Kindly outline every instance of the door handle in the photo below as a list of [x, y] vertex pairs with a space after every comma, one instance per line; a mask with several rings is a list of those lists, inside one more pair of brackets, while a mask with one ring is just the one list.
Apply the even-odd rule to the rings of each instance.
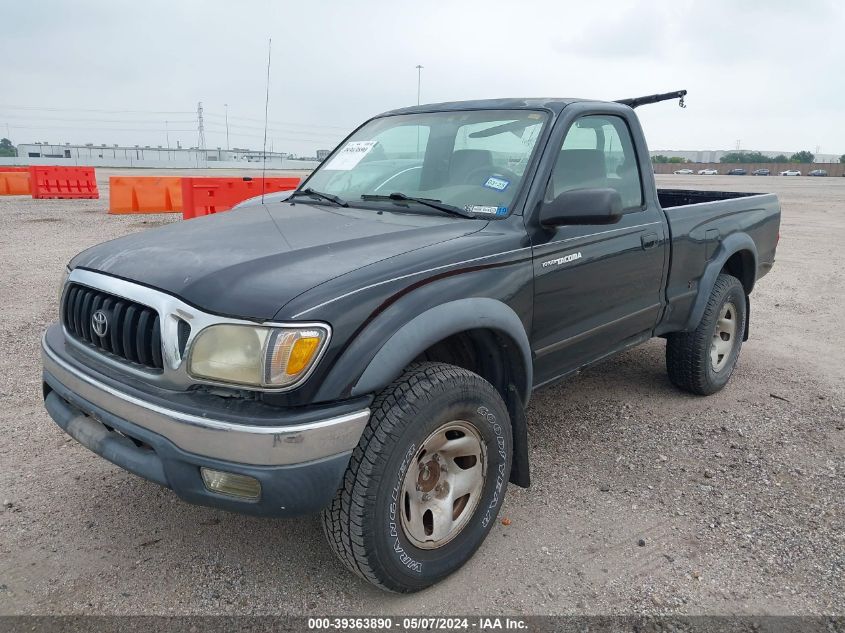
[[641, 235], [641, 239], [642, 249], [647, 250], [653, 248], [658, 245], [658, 237], [657, 233], [650, 233]]

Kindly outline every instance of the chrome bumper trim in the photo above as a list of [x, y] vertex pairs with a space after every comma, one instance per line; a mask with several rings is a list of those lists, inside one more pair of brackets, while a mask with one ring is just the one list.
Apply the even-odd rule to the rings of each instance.
[[57, 356], [42, 337], [42, 360], [44, 369], [69, 390], [94, 405], [118, 417], [163, 436], [183, 450], [199, 455], [250, 465], [287, 465], [311, 461], [352, 450], [357, 444], [370, 415], [370, 409], [365, 409], [345, 415], [300, 425], [271, 427], [237, 424], [188, 414], [158, 406], [117, 390], [82, 372]]

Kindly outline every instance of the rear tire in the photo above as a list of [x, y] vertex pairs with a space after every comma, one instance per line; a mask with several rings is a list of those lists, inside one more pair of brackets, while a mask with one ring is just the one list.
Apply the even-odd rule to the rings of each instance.
[[328, 541], [340, 560], [353, 572], [380, 588], [406, 594], [432, 585], [460, 568], [477, 550], [492, 527], [502, 503], [510, 474], [512, 451], [511, 425], [506, 405], [494, 387], [479, 376], [467, 370], [443, 363], [423, 362], [410, 365], [401, 376], [378, 395], [372, 406], [372, 416], [351, 458], [344, 480], [331, 505], [322, 512], [322, 524]]
[[728, 382], [739, 358], [747, 317], [747, 306], [744, 288], [737, 278], [727, 274], [719, 274], [698, 327], [692, 332], [673, 333], [667, 336], [666, 353], [666, 365], [670, 381], [679, 388], [700, 395], [710, 395], [722, 389]]

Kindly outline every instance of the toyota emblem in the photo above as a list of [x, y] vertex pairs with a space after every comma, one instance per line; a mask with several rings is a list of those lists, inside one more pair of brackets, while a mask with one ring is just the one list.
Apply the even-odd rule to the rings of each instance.
[[108, 319], [106, 313], [101, 310], [97, 310], [92, 314], [91, 321], [92, 329], [97, 336], [101, 338], [107, 334], [108, 330]]

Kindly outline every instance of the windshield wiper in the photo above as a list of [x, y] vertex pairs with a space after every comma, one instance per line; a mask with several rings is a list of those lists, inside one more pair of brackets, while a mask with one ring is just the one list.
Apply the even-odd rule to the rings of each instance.
[[297, 196], [306, 195], [313, 197], [320, 198], [334, 203], [343, 207], [349, 207], [348, 203], [341, 198], [332, 194], [319, 192], [309, 187], [301, 190], [294, 191], [288, 198], [288, 200]]
[[415, 202], [431, 208], [436, 209], [448, 214], [470, 219], [477, 219], [476, 216], [458, 207], [444, 203], [440, 200], [407, 196], [400, 192], [395, 192], [388, 195], [365, 194], [360, 197], [365, 201], [384, 201], [388, 200], [395, 201]]

